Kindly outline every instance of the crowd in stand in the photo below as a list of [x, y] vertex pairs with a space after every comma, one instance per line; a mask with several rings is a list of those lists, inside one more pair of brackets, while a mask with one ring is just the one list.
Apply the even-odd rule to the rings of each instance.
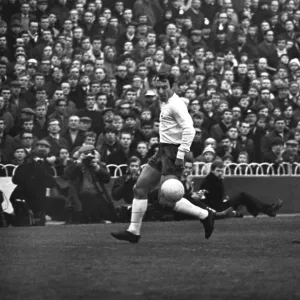
[[155, 76], [160, 72], [171, 72], [176, 79], [174, 90], [185, 102], [193, 120], [196, 133], [187, 161], [210, 163], [216, 159], [237, 163], [264, 162], [279, 164], [283, 162], [300, 162], [299, 148], [300, 136], [300, 0], [294, 0], [57, 0], [2, 0], [0, 4], [0, 163], [20, 165], [34, 154], [38, 144], [49, 148], [47, 162], [56, 168], [58, 175], [63, 176], [68, 161], [79, 158], [81, 146], [93, 145], [101, 164], [127, 164], [130, 158], [138, 157], [142, 166], [158, 149], [160, 103], [155, 88]]
[[153, 83], [156, 74], [162, 71], [171, 72], [177, 78], [176, 91], [186, 103], [193, 119], [197, 134], [191, 147], [190, 160], [210, 162], [217, 157], [234, 162], [300, 162], [298, 151], [300, 136], [300, 9], [299, 0], [171, 0], [167, 1], [152, 0], [78, 1], [56, 0], [7, 0], [0, 3], [0, 160], [2, 164], [9, 163], [20, 164], [34, 148], [37, 141], [43, 139], [50, 144], [53, 163], [59, 167], [66, 158], [72, 158], [75, 149], [86, 143], [94, 144], [101, 157], [102, 162], [109, 164], [124, 164], [134, 155], [139, 157], [144, 164], [157, 149], [160, 105]]
[[102, 162], [109, 164], [126, 164], [130, 156], [138, 156], [144, 164], [157, 149], [160, 105], [153, 83], [156, 74], [162, 71], [171, 72], [177, 78], [176, 91], [186, 103], [193, 119], [196, 132], [190, 155], [190, 160], [210, 162], [219, 157], [228, 162], [299, 162], [300, 118], [300, 0], [164, 0], [138, 0], [134, 1], [122, 0], [79, 0], [75, 1], [59, 0], [7, 0], [0, 3], [0, 163], [20, 164], [35, 147], [36, 142], [42, 139], [50, 144], [50, 155], [54, 157], [53, 163], [62, 173], [65, 160], [73, 157], [74, 151], [84, 143], [94, 144], [101, 157]]

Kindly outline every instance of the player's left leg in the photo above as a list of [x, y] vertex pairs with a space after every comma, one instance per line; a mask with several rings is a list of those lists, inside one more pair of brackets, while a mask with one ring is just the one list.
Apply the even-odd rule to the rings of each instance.
[[127, 241], [131, 243], [137, 243], [140, 238], [140, 234], [143, 218], [146, 212], [148, 200], [147, 202], [148, 193], [152, 191], [153, 188], [158, 185], [160, 181], [161, 175], [159, 168], [159, 164], [155, 167], [155, 161], [153, 157], [143, 169], [134, 187], [134, 199], [132, 204], [131, 221], [129, 226], [127, 230], [123, 230], [116, 232], [112, 232], [111, 235], [118, 240], [122, 240]]
[[[183, 198], [178, 201], [172, 201], [172, 199], [165, 199], [163, 195], [160, 195], [160, 202], [165, 205], [169, 206], [177, 212], [185, 214], [198, 218], [202, 223], [204, 227], [205, 231], [205, 237], [208, 239], [211, 235], [213, 231], [214, 227], [214, 212], [211, 210], [204, 209], [191, 203], [190, 201], [185, 198]], [[175, 167], [175, 163], [177, 152], [177, 146], [173, 145], [165, 145], [162, 149], [162, 154], [161, 158], [162, 164], [162, 178], [161, 183], [171, 178], [175, 178], [180, 180], [182, 173], [182, 168]]]

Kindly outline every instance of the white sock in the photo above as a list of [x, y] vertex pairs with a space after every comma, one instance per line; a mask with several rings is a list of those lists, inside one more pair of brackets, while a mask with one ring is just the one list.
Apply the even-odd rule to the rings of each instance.
[[128, 231], [134, 234], [139, 235], [140, 235], [140, 232], [143, 218], [145, 213], [146, 213], [147, 209], [148, 200], [146, 199], [141, 200], [133, 199], [132, 205], [131, 220], [130, 227], [129, 225]]
[[177, 202], [176, 203], [174, 210], [177, 212], [178, 212], [196, 217], [201, 219], [205, 219], [208, 215], [208, 211], [192, 204], [191, 202], [184, 198], [183, 198]]

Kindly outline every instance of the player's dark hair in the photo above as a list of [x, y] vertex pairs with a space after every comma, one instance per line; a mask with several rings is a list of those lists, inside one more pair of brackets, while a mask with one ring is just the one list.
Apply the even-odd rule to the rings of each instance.
[[164, 72], [162, 72], [158, 74], [157, 77], [158, 80], [164, 82], [168, 81], [171, 88], [172, 88], [175, 82], [175, 78], [173, 74]]

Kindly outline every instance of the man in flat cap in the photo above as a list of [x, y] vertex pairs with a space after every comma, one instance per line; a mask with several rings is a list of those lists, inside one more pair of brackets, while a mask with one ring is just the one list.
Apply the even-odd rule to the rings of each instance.
[[[36, 143], [36, 147], [25, 160], [25, 162], [18, 167], [12, 178], [13, 183], [17, 186], [11, 196], [11, 201], [17, 213], [20, 210], [16, 199], [25, 199], [27, 211], [30, 217], [32, 225], [41, 226], [45, 225], [46, 205], [46, 190], [55, 186], [55, 181], [53, 177], [53, 172], [51, 166], [47, 160], [50, 150], [50, 144], [45, 140], [41, 140]], [[18, 225], [24, 215], [16, 213], [16, 219], [13, 221]]]
[[284, 152], [282, 153], [282, 157], [284, 162], [293, 163], [299, 163], [300, 161], [300, 157], [298, 153], [299, 148], [299, 144], [296, 140], [292, 139], [288, 139], [285, 144], [286, 147]]
[[15, 120], [14, 125], [10, 132], [11, 135], [15, 137], [16, 136], [22, 131], [22, 129], [24, 122], [26, 122], [30, 120], [34, 120], [35, 113], [32, 109], [28, 107], [24, 107], [24, 108], [17, 110], [17, 115]]
[[92, 126], [92, 119], [86, 116], [85, 117], [81, 117], [80, 119], [79, 126], [79, 130], [80, 130], [85, 133], [86, 132], [90, 131]]
[[194, 53], [196, 49], [200, 47], [204, 47], [206, 50], [207, 46], [206, 44], [202, 39], [202, 30], [200, 29], [193, 29], [191, 32], [191, 40], [188, 46], [189, 52], [190, 50], [193, 54]]
[[85, 144], [79, 148], [74, 162], [72, 162], [67, 166], [61, 179], [70, 181], [70, 191], [72, 195], [71, 201], [73, 209], [73, 221], [78, 222], [86, 222], [84, 223], [107, 221], [116, 221], [117, 219], [116, 211], [105, 186], [110, 180], [110, 174], [105, 165], [101, 163], [99, 155], [96, 155], [95, 147], [89, 144]]

